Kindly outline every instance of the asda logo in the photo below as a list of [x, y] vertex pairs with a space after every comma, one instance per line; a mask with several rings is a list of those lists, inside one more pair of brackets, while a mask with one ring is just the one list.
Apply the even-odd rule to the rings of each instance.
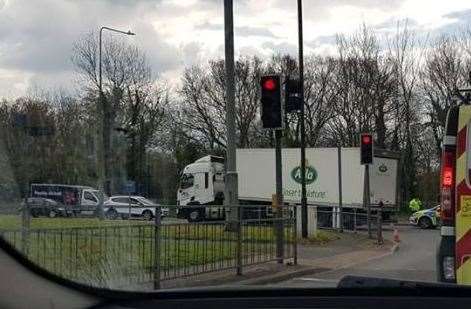
[[381, 164], [383, 165], [380, 165], [378, 169], [379, 169], [379, 171], [383, 173], [387, 172], [388, 169], [386, 165], [385, 164]]
[[[317, 178], [317, 172], [314, 167], [310, 166], [306, 166], [305, 174], [306, 182], [307, 185], [313, 183]], [[300, 184], [302, 183], [301, 178], [301, 167], [299, 166], [294, 168], [291, 172], [291, 178], [296, 182]]]

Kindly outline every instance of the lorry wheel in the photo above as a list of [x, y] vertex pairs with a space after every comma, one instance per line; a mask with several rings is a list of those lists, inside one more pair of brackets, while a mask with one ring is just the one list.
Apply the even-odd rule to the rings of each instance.
[[418, 223], [419, 227], [423, 229], [427, 229], [431, 227], [432, 225], [431, 219], [427, 217], [423, 217], [419, 219]]
[[148, 221], [152, 220], [153, 216], [152, 212], [148, 210], [146, 210], [142, 213], [144, 220]]
[[106, 212], [106, 217], [111, 220], [114, 220], [118, 218], [118, 214], [116, 210], [112, 209]]
[[192, 209], [188, 214], [188, 222], [198, 222], [202, 220], [201, 210], [199, 209]]

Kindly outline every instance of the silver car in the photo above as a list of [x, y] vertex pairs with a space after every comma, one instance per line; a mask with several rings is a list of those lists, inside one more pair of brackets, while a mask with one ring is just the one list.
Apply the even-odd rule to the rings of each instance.
[[108, 200], [104, 202], [104, 211], [107, 218], [112, 219], [117, 219], [119, 216], [123, 219], [135, 218], [138, 217], [143, 218], [146, 220], [152, 220], [155, 216], [157, 208], [161, 207], [161, 217], [166, 217], [169, 213], [169, 209], [165, 207], [162, 207], [159, 205], [142, 196], [132, 196], [118, 195], [116, 196], [111, 196]]

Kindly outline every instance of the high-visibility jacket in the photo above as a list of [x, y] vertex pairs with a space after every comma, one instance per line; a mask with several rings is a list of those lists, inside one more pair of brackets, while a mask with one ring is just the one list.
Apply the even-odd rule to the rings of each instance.
[[421, 207], [421, 201], [419, 199], [415, 198], [411, 200], [409, 204], [409, 208], [414, 212], [419, 211]]

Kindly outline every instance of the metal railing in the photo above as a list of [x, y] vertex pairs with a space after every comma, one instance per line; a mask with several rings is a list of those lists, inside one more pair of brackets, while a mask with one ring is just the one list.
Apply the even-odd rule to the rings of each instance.
[[[355, 232], [360, 231], [368, 231], [368, 216], [366, 210], [353, 208], [344, 209], [340, 212], [337, 208], [333, 207], [329, 209], [323, 208], [316, 210], [317, 218], [317, 227], [323, 229], [330, 229], [351, 231]], [[379, 242], [383, 242], [382, 235], [382, 231], [383, 219], [382, 210], [376, 207], [372, 209], [370, 217], [372, 236], [376, 238]]]
[[[211, 272], [232, 269], [236, 269], [239, 274], [245, 266], [272, 261], [281, 261], [295, 257], [296, 234], [294, 213], [289, 209], [278, 216], [266, 207], [256, 206], [242, 206], [231, 211], [239, 210], [234, 222], [220, 218], [189, 223], [184, 220], [166, 217], [162, 220], [157, 214], [154, 221], [128, 221], [118, 220], [108, 221], [106, 226], [67, 227], [68, 220], [84, 220], [77, 218], [37, 218], [33, 220], [48, 220], [53, 223], [56, 219], [66, 223], [64, 227], [39, 228], [31, 227], [20, 229], [0, 230], [0, 235], [36, 264], [51, 272], [73, 280], [94, 286], [112, 288], [126, 288], [141, 287], [149, 284], [158, 289], [162, 281]], [[210, 213], [211, 209], [205, 208], [205, 212]], [[201, 205], [194, 208], [201, 209]], [[226, 208], [223, 213], [225, 218]]]

